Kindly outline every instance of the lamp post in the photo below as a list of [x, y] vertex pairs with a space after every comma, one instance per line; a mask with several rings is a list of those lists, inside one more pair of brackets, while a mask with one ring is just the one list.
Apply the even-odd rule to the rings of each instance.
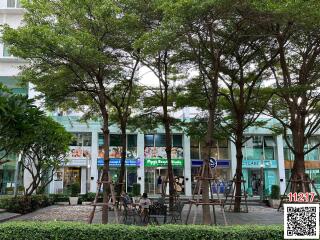
[[263, 202], [264, 196], [264, 156], [262, 152], [260, 159], [261, 160], [260, 169], [260, 198], [261, 202]]

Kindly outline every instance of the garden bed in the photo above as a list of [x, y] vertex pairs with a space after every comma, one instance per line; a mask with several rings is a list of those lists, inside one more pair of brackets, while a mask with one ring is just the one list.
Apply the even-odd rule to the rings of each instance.
[[234, 239], [238, 240], [242, 239], [249, 240], [283, 239], [283, 226], [278, 225], [268, 226], [251, 225], [219, 227], [210, 226], [188, 225], [175, 225], [149, 226], [145, 227], [121, 225], [107, 225], [95, 224], [91, 225], [78, 223], [62, 222], [11, 222], [0, 225], [0, 240], [26, 239], [39, 240], [45, 239], [84, 240], [112, 239], [123, 240], [133, 239], [137, 240], [142, 239], [155, 240], [162, 239], [160, 240], [173, 239], [178, 240], [182, 239], [186, 240], [190, 239], [206, 239], [211, 240], [226, 239], [230, 240]]

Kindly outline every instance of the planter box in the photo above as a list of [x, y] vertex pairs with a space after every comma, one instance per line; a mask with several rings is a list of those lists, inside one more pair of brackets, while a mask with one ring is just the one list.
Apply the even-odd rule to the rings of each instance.
[[281, 200], [279, 199], [269, 199], [269, 201], [270, 207], [274, 208], [278, 208], [280, 204]]
[[77, 205], [78, 203], [78, 201], [79, 197], [69, 197], [69, 198], [70, 205]]

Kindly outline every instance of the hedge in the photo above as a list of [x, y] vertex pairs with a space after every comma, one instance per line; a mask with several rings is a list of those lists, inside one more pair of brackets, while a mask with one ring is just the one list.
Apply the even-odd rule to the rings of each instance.
[[0, 198], [0, 208], [6, 209], [9, 212], [25, 214], [36, 210], [40, 208], [46, 207], [53, 204], [53, 201], [45, 195], [34, 195], [28, 196], [22, 195], [24, 196], [10, 197], [6, 197]]
[[138, 240], [142, 239], [151, 240], [165, 240], [169, 239], [180, 240], [192, 240], [196, 239], [203, 240], [249, 240], [260, 240], [283, 239], [283, 226], [275, 225], [270, 226], [246, 225], [220, 227], [195, 225], [171, 225], [151, 226], [143, 227], [139, 226], [117, 225], [108, 225], [94, 224], [90, 225], [82, 223], [58, 222], [11, 222], [0, 225], [0, 240], [23, 240], [27, 239], [38, 240], [55, 240], [59, 239], [68, 240], [98, 240], [102, 239], [127, 240], [131, 239]]

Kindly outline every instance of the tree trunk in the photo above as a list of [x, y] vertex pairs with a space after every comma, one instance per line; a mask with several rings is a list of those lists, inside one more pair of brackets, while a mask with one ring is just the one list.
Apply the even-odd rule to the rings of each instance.
[[126, 153], [126, 147], [127, 143], [126, 136], [126, 124], [124, 121], [121, 125], [121, 144], [122, 148], [121, 157], [121, 161], [120, 172], [118, 181], [117, 196], [118, 198], [121, 194], [121, 192], [125, 190], [124, 184], [126, 165], [125, 167]]
[[236, 146], [236, 157], [237, 161], [236, 172], [236, 176], [235, 181], [236, 179], [235, 188], [235, 197], [234, 208], [234, 212], [240, 212], [241, 210], [241, 190], [242, 164], [243, 157], [242, 150], [242, 137], [237, 137], [235, 144]]
[[109, 180], [109, 127], [108, 129], [109, 118], [107, 110], [105, 104], [104, 105], [101, 109], [102, 111], [103, 122], [103, 126], [102, 131], [103, 131], [104, 143], [103, 147], [104, 151], [104, 163], [102, 175], [103, 187], [103, 201], [104, 205], [102, 207], [102, 223], [107, 225], [108, 221], [108, 206], [106, 205], [109, 201], [109, 196], [110, 190], [109, 186], [111, 186], [107, 183]]
[[302, 182], [306, 180], [305, 168], [304, 153], [304, 147], [305, 143], [304, 130], [305, 132], [304, 125], [305, 119], [301, 116], [296, 119], [296, 120], [294, 129], [292, 130], [293, 144], [295, 150], [294, 155], [294, 162], [292, 172], [292, 178], [295, 180], [301, 180], [301, 182], [292, 182], [291, 187], [291, 191], [294, 192], [309, 192], [310, 190], [310, 185], [307, 183]]
[[[204, 179], [209, 177], [209, 160], [211, 153], [212, 141], [212, 137], [214, 125], [214, 111], [212, 108], [209, 112], [208, 129], [206, 135], [205, 150], [205, 154], [203, 162]], [[209, 191], [209, 181], [207, 180], [201, 180], [202, 182], [202, 199], [204, 203], [209, 203], [210, 192]], [[206, 225], [212, 224], [212, 221], [210, 211], [210, 206], [208, 205], [204, 205], [202, 206], [203, 212], [203, 224], [208, 224]]]
[[170, 121], [168, 118], [168, 116], [165, 116], [165, 130], [166, 148], [166, 153], [168, 165], [169, 191], [169, 206], [172, 207], [174, 203], [174, 199], [175, 191], [174, 184], [175, 180], [174, 179], [172, 161], [171, 157], [172, 145], [171, 135], [170, 126]]

